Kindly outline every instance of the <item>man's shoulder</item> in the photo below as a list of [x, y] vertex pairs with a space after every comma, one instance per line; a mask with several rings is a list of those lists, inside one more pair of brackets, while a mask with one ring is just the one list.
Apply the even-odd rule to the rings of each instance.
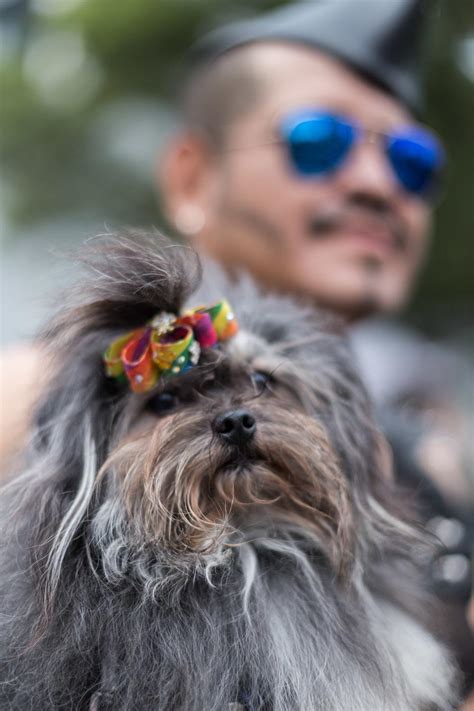
[[28, 432], [33, 406], [39, 394], [45, 374], [45, 357], [38, 345], [31, 344], [18, 344], [7, 347], [0, 351], [0, 458], [3, 468], [23, 446]]

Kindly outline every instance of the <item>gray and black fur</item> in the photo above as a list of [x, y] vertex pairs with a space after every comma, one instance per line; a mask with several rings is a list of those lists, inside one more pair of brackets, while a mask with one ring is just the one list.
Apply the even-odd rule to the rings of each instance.
[[[201, 267], [193, 250], [139, 235], [100, 241], [83, 256], [91, 272], [44, 336], [52, 362], [50, 382], [35, 412], [32, 439], [15, 476], [2, 495], [0, 579], [1, 709], [29, 709], [226, 711], [233, 702], [250, 711], [443, 711], [455, 706], [454, 671], [448, 654], [422, 622], [428, 604], [416, 570], [423, 538], [400, 511], [400, 499], [387, 470], [382, 444], [371, 420], [370, 408], [345, 343], [331, 319], [287, 298], [261, 295], [248, 278], [231, 285], [214, 269], [200, 287]], [[186, 306], [229, 298], [241, 327], [237, 337], [203, 355], [199, 365], [145, 395], [135, 395], [104, 373], [102, 353], [113, 338], [141, 326], [161, 311], [178, 313]], [[223, 446], [212, 427], [217, 413], [245, 406], [257, 420], [257, 438], [248, 452]], [[180, 400], [172, 413], [157, 412], [154, 404], [164, 388]]]

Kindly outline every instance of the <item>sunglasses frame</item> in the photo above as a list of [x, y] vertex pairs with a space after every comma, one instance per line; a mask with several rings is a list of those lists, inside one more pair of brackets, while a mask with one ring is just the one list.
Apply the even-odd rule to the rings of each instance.
[[[304, 109], [291, 113], [281, 120], [275, 131], [279, 136], [274, 142], [286, 146], [288, 157], [292, 167], [299, 177], [303, 179], [322, 179], [335, 172], [343, 166], [356, 144], [362, 141], [371, 144], [382, 144], [385, 156], [398, 185], [409, 195], [424, 200], [432, 201], [435, 195], [439, 194], [440, 184], [447, 165], [446, 152], [440, 137], [433, 131], [424, 125], [415, 123], [402, 125], [391, 132], [383, 131], [364, 126], [359, 122], [334, 112], [320, 109]], [[336, 120], [339, 126], [347, 128], [353, 133], [353, 137], [347, 148], [331, 167], [312, 172], [301, 170], [291, 154], [291, 143], [290, 132], [295, 129], [297, 125], [314, 118], [328, 118]], [[423, 190], [410, 189], [397, 172], [397, 168], [389, 152], [390, 142], [399, 139], [407, 139], [417, 145], [417, 140], [410, 138], [409, 132], [425, 134], [433, 150], [437, 152], [438, 160], [428, 185]], [[418, 145], [427, 146], [419, 141]]]

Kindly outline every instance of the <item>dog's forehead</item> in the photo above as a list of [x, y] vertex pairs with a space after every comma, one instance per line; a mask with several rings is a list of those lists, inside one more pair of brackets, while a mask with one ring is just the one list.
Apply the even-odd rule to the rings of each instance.
[[226, 344], [225, 351], [226, 355], [232, 360], [243, 362], [250, 362], [262, 357], [271, 357], [272, 351], [267, 341], [262, 337], [258, 335], [241, 328], [237, 334]]
[[237, 370], [242, 369], [245, 371], [260, 371], [269, 373], [278, 369], [281, 372], [286, 369], [287, 359], [284, 354], [277, 351], [261, 336], [241, 328], [234, 338], [230, 339], [224, 346], [224, 351], [225, 359], [232, 368]]
[[234, 363], [238, 361], [257, 369], [279, 367], [286, 361], [308, 373], [316, 370], [321, 374], [327, 367], [346, 360], [346, 342], [340, 335], [340, 329], [334, 318], [306, 301], [279, 294], [264, 292], [248, 274], [240, 274], [238, 278], [231, 278], [212, 262], [205, 262], [204, 267], [204, 277], [200, 287], [185, 307], [192, 308], [198, 305], [211, 305], [224, 299], [229, 302], [238, 322], [239, 333], [222, 346], [222, 350]]
[[[251, 335], [258, 337], [262, 347], [262, 342], [272, 345], [284, 342], [294, 341], [310, 334], [318, 325], [318, 321], [325, 320], [314, 306], [280, 294], [264, 292], [248, 274], [244, 273], [233, 279], [212, 262], [204, 262], [204, 277], [199, 289], [187, 303], [186, 308], [204, 305], [209, 306], [226, 298], [237, 318], [240, 330], [247, 334], [245, 341], [247, 348], [257, 347], [256, 341], [251, 339]], [[239, 347], [244, 346], [243, 338]]]

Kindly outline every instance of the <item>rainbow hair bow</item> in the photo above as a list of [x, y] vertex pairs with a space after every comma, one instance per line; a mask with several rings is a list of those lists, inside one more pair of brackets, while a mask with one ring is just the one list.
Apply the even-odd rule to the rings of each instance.
[[200, 307], [186, 312], [179, 317], [165, 312], [158, 315], [147, 325], [118, 338], [111, 343], [104, 354], [104, 358], [106, 374], [123, 382], [128, 381], [133, 392], [143, 393], [154, 387], [160, 378], [177, 375], [198, 364], [202, 348], [209, 348], [235, 335], [238, 330], [238, 324], [229, 304], [224, 300], [209, 307]]

